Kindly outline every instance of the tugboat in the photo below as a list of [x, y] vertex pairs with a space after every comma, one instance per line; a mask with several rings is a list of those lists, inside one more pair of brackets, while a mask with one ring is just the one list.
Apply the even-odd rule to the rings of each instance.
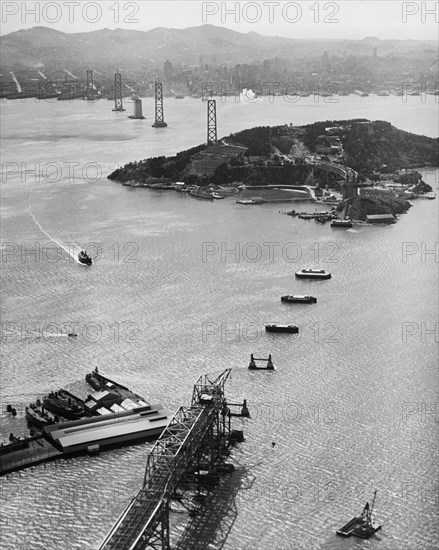
[[48, 411], [41, 404], [38, 399], [37, 403], [31, 403], [29, 407], [26, 407], [26, 418], [28, 422], [38, 427], [39, 428], [59, 422], [59, 418]]
[[87, 255], [85, 251], [81, 250], [78, 255], [78, 261], [83, 264], [87, 265], [91, 265], [93, 262], [91, 258]]
[[325, 279], [330, 279], [332, 274], [324, 270], [310, 269], [303, 269], [301, 270], [296, 272], [295, 275], [298, 278], [304, 278]]
[[372, 521], [372, 513], [374, 506], [377, 491], [375, 489], [372, 505], [373, 506], [369, 507], [369, 502], [367, 502], [360, 517], [354, 517], [345, 525], [340, 529], [336, 531], [336, 534], [341, 536], [348, 537], [352, 535], [363, 539], [367, 539], [381, 528], [382, 526]]
[[300, 332], [298, 327], [294, 325], [275, 324], [265, 325], [265, 330], [268, 332], [292, 333], [296, 333]]
[[314, 297], [309, 295], [286, 295], [281, 297], [281, 301], [287, 303], [304, 303], [306, 304], [317, 303], [317, 298]]
[[43, 404], [45, 408], [56, 414], [58, 414], [68, 419], [75, 420], [87, 416], [83, 401], [66, 390], [62, 389], [56, 392], [52, 392], [47, 396], [43, 398]]

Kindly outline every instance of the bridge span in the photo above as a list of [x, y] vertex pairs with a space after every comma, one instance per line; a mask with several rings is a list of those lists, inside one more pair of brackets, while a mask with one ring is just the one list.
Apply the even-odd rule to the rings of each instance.
[[230, 436], [230, 411], [224, 396], [224, 385], [232, 369], [227, 369], [215, 379], [211, 379], [208, 375], [200, 376], [194, 386], [190, 408], [180, 407], [149, 453], [142, 487], [123, 512], [100, 546], [100, 550], [142, 550], [151, 549], [170, 550], [169, 535], [169, 502], [184, 474], [193, 463], [208, 463], [211, 468], [228, 447]]

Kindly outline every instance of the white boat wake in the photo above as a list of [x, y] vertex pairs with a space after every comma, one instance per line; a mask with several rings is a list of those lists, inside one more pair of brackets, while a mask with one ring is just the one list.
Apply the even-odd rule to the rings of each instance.
[[78, 259], [78, 255], [81, 250], [80, 246], [74, 244], [66, 246], [60, 241], [51, 236], [41, 225], [36, 218], [32, 211], [30, 200], [30, 192], [29, 190], [28, 201], [28, 209], [31, 216], [35, 223], [42, 233], [48, 237], [51, 241], [57, 245], [62, 249], [76, 262], [82, 265]]

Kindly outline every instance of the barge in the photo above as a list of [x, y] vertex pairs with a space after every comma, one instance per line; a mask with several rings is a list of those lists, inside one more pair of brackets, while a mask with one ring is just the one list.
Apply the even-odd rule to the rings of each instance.
[[377, 490], [375, 491], [371, 507], [367, 501], [362, 513], [361, 516], [352, 518], [352, 519], [335, 533], [338, 535], [348, 537], [352, 535], [364, 539], [368, 539], [373, 534], [380, 530], [382, 526], [372, 521], [372, 513], [376, 497]]
[[289, 324], [290, 325], [284, 324], [270, 324], [265, 326], [265, 330], [268, 332], [289, 333], [294, 333], [294, 334], [299, 332], [299, 328], [297, 326]]
[[320, 270], [314, 269], [308, 268], [310, 269], [303, 269], [295, 273], [295, 276], [298, 278], [325, 279], [330, 279], [332, 274], [322, 269]]
[[353, 226], [351, 220], [333, 220], [330, 225], [332, 226], [330, 227], [343, 228], [352, 228]]
[[317, 298], [314, 297], [309, 295], [286, 295], [281, 297], [281, 301], [285, 303], [303, 303], [308, 304], [317, 303]]

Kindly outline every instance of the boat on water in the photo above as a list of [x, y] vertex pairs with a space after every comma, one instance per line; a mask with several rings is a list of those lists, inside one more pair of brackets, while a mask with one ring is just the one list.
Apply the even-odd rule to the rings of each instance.
[[303, 269], [301, 270], [296, 272], [295, 275], [298, 278], [324, 279], [330, 279], [332, 274], [322, 269], [321, 270], [315, 269]]
[[255, 198], [247, 199], [239, 199], [236, 201], [238, 204], [249, 205], [263, 204], [265, 201], [260, 197], [253, 197]]
[[290, 333], [296, 333], [300, 332], [298, 327], [294, 325], [278, 324], [270, 324], [265, 326], [265, 330], [268, 332]]
[[303, 303], [308, 304], [317, 303], [317, 298], [314, 297], [309, 295], [286, 295], [281, 297], [281, 301], [285, 303]]
[[224, 199], [224, 196], [216, 192], [212, 192], [211, 194], [214, 199]]
[[335, 219], [330, 223], [331, 227], [342, 228], [352, 228], [353, 226], [351, 220], [345, 220]]
[[133, 392], [125, 386], [106, 377], [99, 373], [97, 366], [91, 373], [86, 374], [85, 379], [88, 384], [98, 392], [110, 392], [114, 394], [117, 394], [124, 399], [129, 398], [135, 401], [140, 402], [140, 406], [148, 405], [144, 401], [142, 397]]
[[367, 501], [362, 513], [359, 517], [353, 518], [340, 529], [336, 531], [336, 534], [341, 536], [348, 537], [352, 535], [363, 539], [367, 539], [381, 528], [381, 526], [372, 520], [372, 515], [377, 491], [375, 491], [371, 507]]
[[91, 258], [87, 255], [85, 251], [81, 250], [78, 255], [78, 261], [83, 264], [87, 265], [91, 265], [93, 262], [92, 258]]
[[71, 420], [75, 420], [87, 416], [83, 401], [66, 390], [62, 389], [56, 392], [52, 392], [43, 398], [43, 404], [46, 409], [57, 415], [59, 415]]
[[204, 190], [199, 187], [195, 187], [195, 188], [190, 190], [190, 195], [198, 198], [210, 200], [214, 200], [214, 198], [211, 192]]
[[37, 403], [32, 403], [27, 407], [25, 412], [26, 418], [29, 423], [41, 428], [45, 426], [57, 423], [59, 420], [58, 416], [54, 415], [50, 411], [46, 410], [44, 406], [38, 401]]

